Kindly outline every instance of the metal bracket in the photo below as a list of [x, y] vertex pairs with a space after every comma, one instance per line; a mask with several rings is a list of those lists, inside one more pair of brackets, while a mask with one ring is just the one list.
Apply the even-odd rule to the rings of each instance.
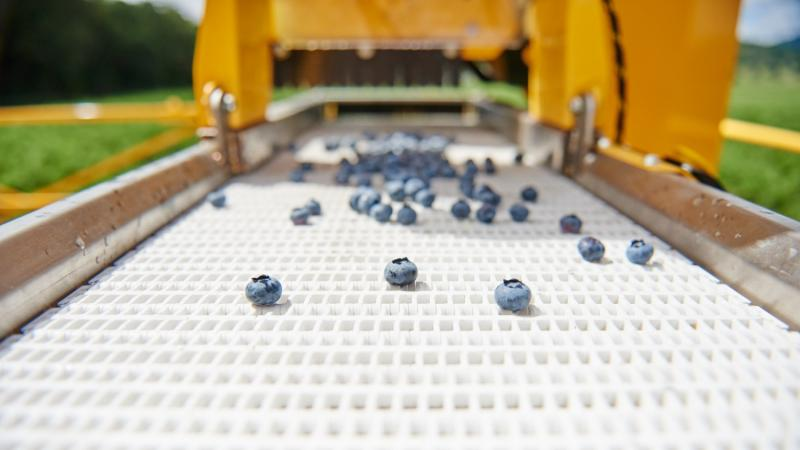
[[217, 132], [215, 137], [218, 141], [223, 162], [227, 165], [231, 173], [235, 174], [242, 173], [245, 169], [242, 161], [240, 147], [238, 137], [236, 132], [230, 129], [228, 119], [229, 114], [236, 109], [236, 101], [232, 94], [226, 93], [220, 88], [215, 88], [209, 95], [209, 104], [215, 123]]
[[596, 104], [593, 98], [590, 94], [583, 94], [572, 99], [570, 103], [570, 109], [575, 115], [575, 126], [568, 134], [566, 145], [562, 160], [558, 161], [554, 157], [554, 161], [563, 173], [568, 176], [574, 176], [578, 174], [586, 156], [593, 147], [595, 140], [595, 130], [594, 130], [596, 110]]

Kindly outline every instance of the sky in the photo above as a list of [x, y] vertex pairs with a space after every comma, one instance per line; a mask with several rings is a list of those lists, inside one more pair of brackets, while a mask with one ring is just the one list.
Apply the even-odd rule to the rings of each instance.
[[[743, 4], [738, 29], [738, 34], [741, 40], [745, 42], [763, 45], [772, 45], [787, 41], [800, 36], [800, 0], [742, 0]], [[172, 6], [188, 19], [196, 22], [200, 20], [203, 10], [203, 0], [124, 0], [128, 2], [137, 3], [145, 1]], [[702, 0], [706, 1], [721, 1], [719, 0]]]

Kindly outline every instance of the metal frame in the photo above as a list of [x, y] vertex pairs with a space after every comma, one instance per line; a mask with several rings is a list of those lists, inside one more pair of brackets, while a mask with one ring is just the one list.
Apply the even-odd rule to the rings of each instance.
[[[274, 120], [236, 132], [221, 128], [216, 134], [217, 138], [75, 195], [0, 227], [0, 254], [15, 255], [0, 262], [0, 335], [7, 335], [112, 262], [116, 258], [202, 198], [234, 172], [251, 169], [271, 157], [276, 148], [288, 145], [296, 134], [322, 121], [324, 105], [334, 103], [375, 103], [366, 98], [348, 99], [346, 95], [328, 96], [315, 93], [275, 106], [270, 113]], [[588, 119], [575, 150], [575, 179], [630, 217], [651, 230], [754, 301], [766, 307], [793, 327], [800, 327], [800, 224], [743, 200], [673, 174], [648, 171], [601, 153], [589, 153], [591, 120]], [[464, 117], [465, 124], [491, 128], [517, 142], [525, 155], [542, 159], [567, 146], [567, 133], [532, 121], [523, 113], [474, 99], [460, 99], [465, 108], [476, 111], [477, 124]], [[220, 91], [216, 96], [217, 122], [224, 124], [234, 99], [228, 96], [228, 106], [223, 107], [225, 95]], [[409, 103], [404, 99], [376, 99], [387, 104]], [[235, 159], [239, 166], [229, 166]]]
[[668, 242], [687, 256], [756, 303], [764, 307], [796, 329], [800, 328], [800, 223], [721, 191], [676, 175], [649, 172], [624, 163], [602, 154], [598, 154], [574, 177], [578, 182], [603, 199]]
[[84, 282], [131, 248], [195, 203], [225, 180], [227, 171], [212, 157], [217, 147], [206, 142], [74, 195], [8, 223], [0, 226], [0, 254], [7, 255], [0, 260], [0, 337], [9, 334]]

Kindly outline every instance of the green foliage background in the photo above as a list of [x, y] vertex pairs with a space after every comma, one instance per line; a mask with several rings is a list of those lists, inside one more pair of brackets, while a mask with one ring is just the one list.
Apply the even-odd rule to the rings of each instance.
[[196, 27], [171, 9], [155, 6], [149, 3], [130, 4], [116, 1], [90, 0], [3, 0], [0, 4], [0, 100], [4, 104], [37, 102], [51, 100], [61, 101], [89, 95], [99, 95], [146, 88], [190, 85], [194, 40]]

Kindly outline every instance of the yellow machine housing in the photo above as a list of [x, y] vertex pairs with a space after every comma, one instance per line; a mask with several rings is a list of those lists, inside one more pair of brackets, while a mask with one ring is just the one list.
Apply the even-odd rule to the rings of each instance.
[[[199, 27], [194, 66], [194, 97], [207, 112], [208, 93], [219, 86], [235, 98], [236, 106], [229, 119], [232, 129], [242, 129], [266, 120], [265, 110], [271, 98], [273, 53], [299, 49], [319, 51], [357, 50], [366, 58], [380, 49], [410, 50], [435, 49], [466, 60], [493, 61], [506, 49], [524, 46], [528, 69], [528, 111], [534, 120], [565, 131], [574, 127], [574, 114], [569, 105], [574, 97], [589, 93], [597, 103], [595, 128], [615, 145], [642, 153], [654, 153], [669, 161], [690, 164], [712, 176], [717, 175], [721, 142], [719, 125], [724, 116], [737, 53], [736, 25], [740, 0], [675, 0], [668, 2], [644, 2], [640, 0], [340, 0], [207, 0], [204, 20]], [[213, 123], [212, 115], [206, 114], [200, 122]]]

